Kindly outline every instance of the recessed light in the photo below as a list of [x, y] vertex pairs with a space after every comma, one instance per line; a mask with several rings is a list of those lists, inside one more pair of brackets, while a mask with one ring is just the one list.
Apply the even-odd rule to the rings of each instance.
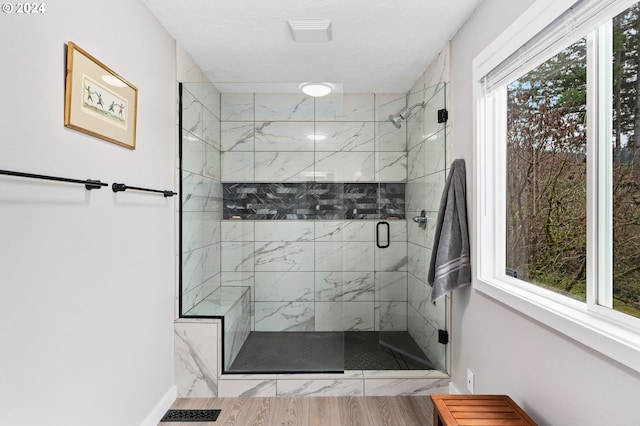
[[308, 95], [314, 97], [320, 97], [324, 96], [328, 94], [332, 91], [332, 86], [327, 83], [303, 83], [300, 87], [303, 92]]

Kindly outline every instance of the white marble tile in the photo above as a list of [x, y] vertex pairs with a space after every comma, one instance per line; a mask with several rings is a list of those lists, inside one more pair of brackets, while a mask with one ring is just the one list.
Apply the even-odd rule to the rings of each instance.
[[376, 168], [375, 180], [381, 182], [405, 182], [407, 179], [407, 153], [403, 152], [378, 152], [375, 154]]
[[182, 313], [185, 314], [189, 312], [192, 308], [203, 300], [206, 295], [204, 283], [194, 286], [187, 291], [183, 291], [182, 298]]
[[399, 219], [401, 220], [393, 220], [389, 219], [388, 221], [390, 228], [390, 236], [392, 242], [407, 242], [407, 220]]
[[282, 373], [276, 375], [278, 380], [317, 380], [315, 379], [324, 380], [337, 380], [356, 379], [360, 379], [364, 378], [363, 370], [343, 370], [345, 371], [334, 373]]
[[221, 211], [222, 203], [222, 186], [220, 182], [214, 179], [204, 177], [202, 180], [202, 184], [200, 188], [202, 192], [203, 202], [203, 211], [207, 211], [211, 212], [216, 211]]
[[266, 380], [255, 380], [251, 379], [233, 380], [221, 378], [218, 383], [219, 390], [218, 393], [218, 397], [276, 397], [276, 379]]
[[393, 238], [389, 247], [383, 249], [375, 247], [375, 265], [377, 271], [394, 272], [398, 272], [407, 271], [408, 256], [407, 255], [407, 243], [403, 241], [393, 241]]
[[203, 280], [203, 249], [197, 249], [182, 254], [182, 289], [185, 293], [202, 284]]
[[320, 302], [316, 301], [314, 305], [315, 309], [315, 331], [344, 331], [344, 307], [342, 302]]
[[218, 324], [198, 323], [174, 323], [174, 370], [178, 397], [205, 398], [218, 397], [218, 392], [217, 343], [218, 339]]
[[255, 331], [314, 331], [314, 302], [255, 302]]
[[255, 152], [255, 181], [260, 182], [282, 182], [311, 181], [315, 175], [314, 172], [314, 152]]
[[283, 301], [314, 301], [314, 272], [255, 272], [255, 300], [260, 302]]
[[408, 281], [407, 272], [375, 272], [376, 284], [376, 289], [377, 293], [376, 300], [383, 301], [407, 301], [407, 295]]
[[271, 221], [257, 221], [255, 227], [255, 241], [314, 241], [314, 223], [309, 221]]
[[386, 121], [376, 122], [376, 130], [375, 147], [376, 151], [387, 151], [404, 152], [407, 148], [407, 132], [405, 124], [399, 129], [394, 126], [391, 122]]
[[445, 131], [443, 130], [429, 136], [423, 141], [412, 148], [408, 153], [408, 179], [413, 180], [445, 169]]
[[315, 140], [315, 151], [374, 151], [375, 147], [374, 142], [375, 127], [373, 122], [317, 122], [315, 125], [315, 134], [327, 138], [322, 140]]
[[223, 152], [232, 151], [252, 151], [255, 149], [254, 132], [254, 121], [249, 122], [234, 121], [230, 122], [221, 122], [221, 148]]
[[367, 378], [364, 382], [365, 391], [364, 396], [422, 396], [449, 392], [449, 379], [411, 379], [407, 378], [397, 379], [372, 379]]
[[363, 396], [363, 378], [355, 378], [342, 380], [337, 379], [329, 380], [321, 380], [317, 379], [313, 380], [278, 380], [277, 393], [277, 397], [298, 396], [308, 397], [329, 396]]
[[222, 181], [229, 182], [253, 182], [254, 180], [255, 165], [256, 165], [253, 152], [223, 152], [221, 155], [222, 171], [221, 175]]
[[366, 379], [409, 379], [449, 379], [450, 377], [447, 373], [436, 370], [362, 370], [362, 376]]
[[208, 144], [204, 144], [204, 157], [203, 174], [205, 177], [209, 177], [219, 181], [221, 178], [221, 153], [219, 149], [215, 147]]
[[407, 331], [407, 302], [379, 302], [379, 321], [378, 325], [380, 331]]
[[372, 271], [374, 267], [374, 247], [372, 243], [364, 242], [346, 242], [342, 243], [336, 242], [317, 242], [315, 245], [316, 252], [315, 257], [315, 271]]
[[314, 122], [287, 122], [265, 121], [255, 123], [255, 151], [314, 151]]
[[375, 225], [375, 221], [355, 220], [349, 221], [316, 221], [315, 225], [316, 241], [324, 242], [357, 241], [364, 242], [368, 241], [372, 242], [376, 239], [374, 231]]
[[216, 275], [220, 273], [221, 269], [221, 259], [220, 252], [221, 248], [220, 243], [214, 243], [203, 248], [203, 257], [202, 261], [203, 265], [203, 280], [207, 280]]
[[222, 271], [227, 272], [233, 272], [254, 271], [254, 242], [221, 242], [221, 255]]
[[350, 94], [334, 93], [323, 97], [315, 98], [315, 117], [316, 121], [374, 121], [375, 116], [374, 112], [375, 104], [373, 94]]
[[255, 116], [254, 111], [254, 93], [221, 93], [221, 121], [253, 121]]
[[374, 302], [343, 302], [344, 306], [344, 331], [373, 331], [374, 329], [375, 318], [374, 313]]
[[204, 147], [205, 143], [201, 140], [187, 131], [188, 130], [182, 130], [182, 170], [192, 172], [198, 174], [202, 174], [204, 166]]
[[374, 181], [374, 152], [324, 152], [315, 154], [315, 175], [317, 181], [357, 182], [363, 181], [368, 182]]
[[430, 259], [432, 250], [427, 248], [408, 243], [408, 261], [407, 268], [408, 272], [424, 282], [427, 282], [427, 277]]
[[430, 302], [429, 298], [431, 289], [427, 283], [422, 281], [411, 274], [408, 274], [408, 297], [407, 299], [410, 306], [423, 316], [425, 316], [427, 308]]
[[218, 149], [219, 151], [221, 144], [221, 126], [220, 121], [212, 112], [207, 109], [203, 108], [202, 139], [208, 144]]
[[315, 272], [315, 300], [328, 302], [339, 301], [374, 301], [375, 295], [375, 281], [373, 272]]
[[202, 139], [202, 109], [203, 109], [202, 105], [189, 90], [185, 90], [185, 86], [183, 86], [182, 99], [182, 128], [190, 133], [199, 139]]
[[240, 220], [221, 221], [221, 240], [225, 242], [237, 242], [241, 241], [246, 242], [254, 241], [254, 229], [255, 223], [252, 221]]
[[320, 242], [339, 242], [343, 241], [343, 232], [344, 228], [347, 222], [343, 221], [314, 221], [315, 229], [315, 241]]
[[221, 97], [220, 93], [213, 83], [204, 82], [202, 90], [202, 97], [201, 101], [204, 107], [210, 111], [216, 117], [219, 122], [220, 120]]
[[390, 94], [375, 94], [375, 120], [379, 122], [383, 122], [388, 120], [389, 115], [399, 112], [402, 108], [406, 107], [407, 95], [403, 93], [394, 93]]
[[445, 128], [445, 123], [437, 123], [437, 110], [444, 108], [445, 102], [445, 94], [443, 85], [428, 87], [421, 91], [409, 94], [409, 105], [413, 105], [420, 102], [426, 102], [425, 108], [417, 109], [407, 122], [407, 144], [409, 150], [422, 141]]
[[203, 247], [203, 217], [201, 212], [183, 212], [182, 217], [182, 249], [183, 253], [191, 251]]
[[441, 171], [416, 180], [409, 181], [406, 186], [406, 212], [419, 212], [424, 209], [428, 212], [436, 212], [439, 210], [440, 202], [446, 178], [445, 171]]
[[255, 267], [256, 271], [314, 271], [314, 243], [310, 242], [255, 242]]
[[183, 212], [190, 211], [203, 211], [204, 201], [202, 191], [203, 177], [197, 174], [186, 171], [182, 171], [182, 195], [181, 193], [183, 208]]
[[255, 118], [256, 121], [314, 121], [314, 105], [312, 97], [302, 94], [282, 94], [256, 93], [255, 98], [255, 109], [256, 113]]
[[233, 304], [224, 314], [225, 318], [224, 327], [224, 361], [225, 369], [228, 369], [233, 363], [249, 334], [251, 329], [251, 315], [250, 298], [248, 289], [225, 287], [217, 290], [228, 293], [239, 290], [243, 292], [239, 301]]

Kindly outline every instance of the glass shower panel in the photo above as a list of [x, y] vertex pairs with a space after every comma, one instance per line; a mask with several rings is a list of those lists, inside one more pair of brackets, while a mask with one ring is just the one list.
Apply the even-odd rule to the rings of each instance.
[[[427, 280], [435, 227], [441, 196], [446, 178], [447, 159], [446, 154], [447, 126], [446, 119], [446, 84], [442, 83], [408, 94], [406, 103], [409, 113], [405, 110], [399, 123], [406, 136], [406, 171], [405, 204], [406, 216], [399, 224], [388, 219], [392, 229], [389, 249], [379, 249], [381, 259], [392, 257], [400, 251], [406, 254], [404, 290], [401, 284], [392, 281], [385, 264], [381, 261], [376, 272], [380, 277], [379, 319], [380, 343], [400, 354], [409, 368], [447, 370], [447, 345], [442, 342], [447, 329], [447, 314], [448, 298], [439, 300], [435, 305], [430, 302], [431, 289]], [[379, 161], [379, 169], [384, 170], [386, 165]], [[386, 126], [397, 127], [388, 120]], [[405, 299], [400, 298], [404, 291]]]

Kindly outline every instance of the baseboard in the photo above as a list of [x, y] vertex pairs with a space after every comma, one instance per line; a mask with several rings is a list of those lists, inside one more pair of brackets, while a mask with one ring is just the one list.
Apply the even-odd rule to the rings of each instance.
[[160, 421], [167, 411], [171, 406], [177, 397], [177, 386], [173, 385], [169, 390], [161, 399], [152, 410], [146, 418], [141, 424], [141, 426], [157, 426]]
[[452, 394], [462, 394], [462, 392], [461, 392], [457, 389], [453, 383], [453, 381], [452, 380], [449, 384], [449, 393]]

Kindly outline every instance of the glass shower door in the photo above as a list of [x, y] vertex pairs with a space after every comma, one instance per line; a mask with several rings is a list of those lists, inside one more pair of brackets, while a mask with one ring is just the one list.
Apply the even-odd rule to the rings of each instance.
[[[406, 158], [405, 217], [397, 222], [387, 220], [391, 225], [389, 248], [378, 248], [380, 261], [376, 272], [380, 277], [379, 322], [379, 343], [399, 354], [409, 369], [433, 369], [448, 371], [447, 355], [448, 329], [447, 319], [448, 297], [440, 299], [434, 305], [430, 300], [431, 288], [427, 281], [438, 209], [446, 177], [447, 160], [446, 155], [447, 126], [446, 119], [446, 84], [442, 83], [409, 94], [406, 103], [411, 112], [409, 116], [405, 113], [399, 123], [406, 139]], [[397, 271], [406, 271], [405, 284], [389, 281], [389, 266], [382, 260], [398, 256], [400, 252], [404, 254], [405, 264], [395, 267]], [[386, 164], [379, 164], [378, 168], [384, 171]], [[394, 126], [392, 122], [387, 122], [387, 126]]]

